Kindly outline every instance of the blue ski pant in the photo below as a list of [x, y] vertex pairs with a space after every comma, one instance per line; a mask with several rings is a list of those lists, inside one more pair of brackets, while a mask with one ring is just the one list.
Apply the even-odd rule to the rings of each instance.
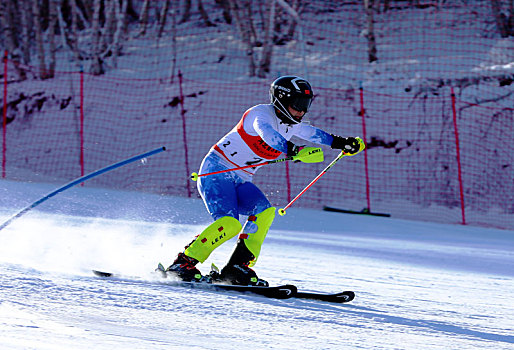
[[[224, 216], [230, 216], [239, 220], [239, 215], [255, 215], [271, 207], [271, 204], [261, 190], [254, 184], [250, 181], [246, 181], [239, 175], [237, 171], [223, 173], [199, 178], [197, 185], [198, 190], [210, 215], [216, 220]], [[214, 172], [228, 168], [224, 161], [215, 153], [212, 150], [204, 159], [200, 168], [199, 174]]]

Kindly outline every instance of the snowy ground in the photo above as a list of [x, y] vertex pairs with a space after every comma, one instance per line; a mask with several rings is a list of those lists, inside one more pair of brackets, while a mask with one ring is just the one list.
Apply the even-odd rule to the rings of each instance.
[[[277, 217], [266, 241], [256, 271], [272, 284], [293, 283], [303, 290], [334, 292], [351, 289], [358, 294], [351, 304], [338, 305], [306, 300], [271, 300], [255, 296], [188, 290], [163, 284], [149, 274], [160, 260], [166, 264], [210, 220], [199, 200], [76, 187], [47, 201], [0, 232], [0, 349], [323, 349], [514, 349], [514, 231], [404, 221], [390, 218], [368, 217], [291, 208], [285, 217]], [[0, 222], [56, 187], [47, 185], [0, 181]], [[140, 280], [117, 282], [94, 277], [89, 270], [93, 268], [139, 276]], [[206, 272], [212, 262], [222, 266], [233, 246], [228, 243], [213, 254], [200, 268]]]

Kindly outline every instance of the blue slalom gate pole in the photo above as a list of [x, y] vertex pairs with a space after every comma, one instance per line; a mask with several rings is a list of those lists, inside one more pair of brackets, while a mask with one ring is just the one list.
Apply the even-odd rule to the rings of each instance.
[[78, 184], [86, 181], [92, 178], [115, 169], [138, 160], [148, 157], [166, 150], [166, 147], [159, 147], [159, 148], [131, 157], [95, 171], [86, 175], [80, 177], [68, 183], [48, 194], [44, 196], [28, 206], [21, 210], [6, 221], [0, 225], [0, 230], [4, 229], [7, 226], [13, 221], [32, 209], [44, 202], [50, 198]]

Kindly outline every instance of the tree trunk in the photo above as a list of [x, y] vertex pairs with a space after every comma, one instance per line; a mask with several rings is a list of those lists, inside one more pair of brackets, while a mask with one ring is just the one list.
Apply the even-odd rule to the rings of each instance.
[[0, 1], [0, 24], [2, 31], [2, 37], [5, 38], [5, 44], [7, 49], [12, 56], [16, 50], [15, 35], [15, 27], [12, 21], [10, 7], [12, 6], [11, 2], [7, 1]]
[[57, 12], [58, 0], [49, 0], [49, 19], [48, 36], [50, 60], [48, 70], [47, 78], [52, 78], [55, 76], [56, 60], [56, 55], [55, 33], [55, 29], [57, 21]]
[[37, 52], [39, 64], [39, 74], [38, 74], [41, 79], [46, 79], [47, 75], [47, 71], [45, 59], [45, 53], [43, 43], [43, 36], [40, 19], [41, 18], [38, 0], [32, 0], [32, 12], [34, 19], [34, 29], [36, 45]]
[[[247, 23], [252, 21], [251, 17], [246, 16], [246, 14], [239, 4], [238, 0], [229, 0], [234, 21], [238, 30], [242, 37], [243, 44], [245, 47], [246, 54], [248, 59], [248, 63], [249, 75], [251, 77], [255, 76], [256, 72], [256, 68], [254, 54], [253, 46], [251, 38], [250, 28], [254, 26]], [[243, 17], [247, 22], [245, 23], [242, 22]]]
[[21, 38], [22, 52], [23, 62], [28, 65], [31, 59], [30, 51], [31, 47], [30, 36], [32, 31], [31, 29], [33, 26], [33, 18], [31, 15], [31, 11], [30, 0], [22, 0], [19, 2], [21, 14], [20, 19], [22, 24], [21, 33]]
[[198, 2], [198, 9], [204, 22], [206, 26], [210, 27], [215, 26], [210, 20], [207, 13], [203, 7], [202, 0], [197, 0]]
[[94, 9], [92, 21], [92, 31], [91, 35], [92, 51], [92, 61], [90, 69], [90, 73], [94, 75], [99, 75], [104, 73], [102, 61], [100, 57], [100, 50], [101, 52], [100, 43], [100, 14], [101, 0], [94, 0]]
[[118, 6], [119, 0], [109, 1], [105, 1], [104, 4], [105, 21], [101, 36], [103, 41], [103, 51], [112, 44], [114, 40], [114, 36], [117, 28], [117, 16]]
[[114, 4], [116, 20], [116, 30], [114, 35], [113, 40], [112, 46], [113, 54], [114, 67], [117, 68], [117, 59], [119, 55], [122, 46], [121, 44], [123, 37], [126, 17], [127, 11], [128, 0], [121, 0], [121, 5], [116, 0]]
[[223, 11], [223, 16], [227, 24], [231, 24], [232, 22], [232, 18], [230, 10], [230, 5], [229, 0], [216, 0], [216, 3], [220, 5], [222, 7]]
[[191, 0], [185, 0], [184, 3], [184, 8], [183, 12], [182, 17], [179, 23], [184, 23], [188, 21], [190, 17], [191, 4]]
[[133, 5], [132, 0], [126, 0], [128, 1], [126, 15], [126, 20], [132, 19], [131, 20], [132, 22], [136, 22], [138, 21], [140, 17], [136, 10], [135, 10]]
[[[288, 41], [293, 39], [296, 28], [298, 22], [297, 19], [293, 19], [290, 23], [289, 27], [287, 31], [286, 38]], [[291, 6], [295, 12], [299, 14], [301, 5], [299, 0], [292, 2]]]
[[177, 16], [175, 15], [175, 11], [173, 8], [172, 13], [171, 35], [172, 53], [169, 75], [170, 79], [170, 83], [173, 84], [174, 80], [177, 60], [177, 39], [176, 41], [177, 33], [176, 27], [177, 25]]
[[510, 18], [505, 15], [502, 11], [501, 4], [501, 0], [491, 0], [491, 6], [493, 15], [495, 19], [498, 30], [502, 38], [506, 38], [510, 35], [514, 35], [514, 6], [511, 0], [509, 7]]
[[384, 0], [383, 12], [387, 12], [389, 10], [390, 6], [390, 0]]
[[[19, 4], [20, 8], [18, 10], [13, 2], [5, 1], [0, 1], [0, 25], [3, 35], [2, 35], [5, 40], [5, 47], [10, 55], [15, 68], [20, 80], [26, 80], [26, 72], [20, 65], [21, 56], [23, 55], [23, 59], [30, 59], [29, 43], [26, 36], [24, 34], [28, 27], [24, 25], [23, 19], [24, 17], [18, 12], [23, 11], [23, 4]], [[15, 17], [22, 17], [21, 20], [21, 44], [18, 38], [20, 35], [19, 30], [16, 26]], [[20, 45], [22, 46], [20, 51]], [[29, 63], [26, 60], [25, 63]]]
[[145, 0], [142, 6], [142, 9], [140, 19], [140, 32], [139, 34], [143, 36], [146, 34], [146, 28], [148, 21], [149, 5], [149, 1], [151, 0]]
[[[292, 40], [298, 23], [300, 19], [299, 14], [301, 5], [299, 0], [293, 0], [290, 4], [283, 0], [276, 0], [277, 3], [290, 18], [285, 18], [275, 21], [275, 26], [274, 30], [275, 34], [274, 43], [281, 45]], [[279, 33], [282, 33], [281, 27], [286, 25], [288, 23], [288, 28], [285, 35], [279, 37]]]
[[246, 13], [245, 13], [243, 18], [247, 20], [246, 24], [247, 28], [245, 28], [245, 30], [247, 29], [249, 34], [249, 41], [253, 46], [256, 42], [258, 37], [255, 28], [253, 19], [252, 2], [251, 0], [239, 0], [243, 2], [241, 6], [239, 7], [243, 7], [246, 9]]
[[378, 60], [377, 53], [376, 41], [374, 33], [374, 19], [373, 15], [374, 9], [374, 0], [364, 0], [364, 6], [366, 15], [367, 27], [367, 32], [366, 36], [368, 43], [368, 60], [370, 63]]
[[84, 19], [89, 22], [91, 22], [94, 14], [94, 9], [95, 5], [93, 1], [97, 2], [95, 1], [97, 0], [74, 0], [77, 1], [77, 4], [81, 10], [81, 14], [85, 17]]
[[166, 24], [168, 11], [169, 11], [170, 0], [166, 0], [162, 9], [161, 15], [160, 17], [158, 33], [158, 38], [161, 38], [164, 28]]
[[276, 0], [268, 0], [269, 6], [269, 17], [267, 23], [265, 26], [265, 36], [262, 55], [257, 76], [261, 78], [265, 78], [270, 71], [273, 49], [273, 34], [275, 22], [275, 18]]
[[508, 18], [506, 22], [506, 25], [508, 29], [510, 36], [514, 36], [514, 0], [510, 0], [509, 5], [509, 14]]
[[79, 51], [78, 42], [78, 33], [77, 35], [78, 27], [78, 17], [80, 16], [79, 11], [80, 11], [77, 7], [76, 0], [70, 0], [71, 12], [71, 33], [67, 42], [72, 51], [77, 65], [81, 66], [81, 56]]
[[[84, 27], [85, 29], [89, 22], [90, 24], [90, 17], [86, 16], [89, 11], [84, 11], [82, 10], [83, 6], [81, 0], [70, 0], [70, 4], [74, 7], [76, 17], [75, 18], [77, 21], [77, 28], [82, 30]], [[80, 19], [80, 22], [77, 20]]]

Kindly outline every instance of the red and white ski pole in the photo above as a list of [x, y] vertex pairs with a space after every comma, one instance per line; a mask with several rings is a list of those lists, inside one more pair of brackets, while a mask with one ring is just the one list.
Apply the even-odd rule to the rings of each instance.
[[290, 157], [286, 158], [278, 159], [250, 165], [232, 168], [208, 173], [200, 174], [193, 172], [191, 175], [191, 180], [196, 181], [201, 177], [219, 174], [222, 173], [240, 170], [249, 168], [253, 168], [265, 165], [281, 162], [285, 161], [292, 160], [292, 157]]
[[228, 172], [250, 168], [253, 168], [265, 165], [277, 163], [291, 160], [296, 161], [300, 161], [304, 163], [314, 163], [323, 162], [324, 158], [323, 151], [321, 148], [309, 147], [305, 147], [299, 151], [297, 155], [285, 158], [272, 160], [256, 164], [254, 164], [217, 171], [208, 173], [200, 174], [193, 172], [191, 175], [191, 179], [196, 182], [200, 176], [201, 177], [213, 175]]
[[285, 207], [278, 210], [279, 215], [284, 216], [286, 213], [286, 209], [287, 209], [300, 197], [315, 183], [332, 167], [334, 166], [336, 162], [348, 154], [345, 154], [343, 150], [324, 170], [318, 175], [292, 200]]

